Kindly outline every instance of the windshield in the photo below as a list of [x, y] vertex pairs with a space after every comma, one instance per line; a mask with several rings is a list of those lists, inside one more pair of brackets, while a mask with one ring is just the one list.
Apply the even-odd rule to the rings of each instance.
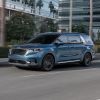
[[30, 40], [28, 43], [33, 43], [46, 44], [50, 44], [54, 42], [55, 40], [59, 35], [60, 34], [55, 34], [57, 35], [40, 35], [35, 38]]

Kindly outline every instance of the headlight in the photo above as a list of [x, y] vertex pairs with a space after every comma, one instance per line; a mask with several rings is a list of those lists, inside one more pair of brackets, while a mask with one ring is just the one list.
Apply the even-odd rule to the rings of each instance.
[[13, 49], [9, 49], [9, 54], [11, 54], [12, 50]]
[[39, 52], [43, 50], [43, 48], [34, 48], [33, 51], [35, 52]]
[[27, 49], [27, 53], [25, 54], [35, 53], [39, 52], [43, 50], [42, 48], [36, 48], [28, 50]]

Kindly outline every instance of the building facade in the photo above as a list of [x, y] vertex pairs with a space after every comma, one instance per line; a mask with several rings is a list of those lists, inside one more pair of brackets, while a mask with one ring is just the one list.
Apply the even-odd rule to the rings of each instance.
[[58, 16], [53, 16], [51, 13], [50, 15], [49, 2], [52, 1], [53, 4], [56, 9], [58, 9], [58, 0], [46, 0], [42, 0], [43, 6], [42, 5], [41, 10], [39, 14], [39, 10], [37, 6], [37, 2], [40, 0], [6, 0], [5, 9], [6, 7], [7, 13], [9, 16], [10, 18], [11, 13], [13, 13], [15, 11], [22, 12], [35, 15], [37, 16], [53, 19], [54, 19]]
[[[90, 0], [72, 0], [72, 6], [71, 8], [70, 0], [59, 0], [59, 29], [62, 30], [69, 31], [70, 24], [70, 20], [71, 20], [72, 20], [72, 25], [78, 25], [82, 24], [88, 27], [89, 27], [90, 23], [90, 17], [92, 17], [93, 22], [92, 27], [93, 31], [99, 31], [100, 27], [100, 1], [98, 0], [92, 0], [92, 9], [93, 13], [92, 11], [93, 16], [90, 16]], [[71, 14], [71, 10], [72, 12], [72, 18], [70, 19]]]

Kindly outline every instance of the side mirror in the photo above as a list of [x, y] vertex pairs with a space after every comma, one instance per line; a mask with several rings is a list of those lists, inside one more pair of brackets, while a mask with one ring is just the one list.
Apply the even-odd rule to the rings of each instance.
[[85, 45], [86, 43], [85, 42], [81, 42], [81, 44]]

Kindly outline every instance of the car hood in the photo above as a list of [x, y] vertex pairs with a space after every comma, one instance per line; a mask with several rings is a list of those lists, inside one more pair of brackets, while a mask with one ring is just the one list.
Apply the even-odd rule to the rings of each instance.
[[52, 46], [52, 44], [25, 44], [21, 45], [17, 45], [13, 47], [16, 48], [22, 48], [26, 49], [39, 48], [44, 48]]

